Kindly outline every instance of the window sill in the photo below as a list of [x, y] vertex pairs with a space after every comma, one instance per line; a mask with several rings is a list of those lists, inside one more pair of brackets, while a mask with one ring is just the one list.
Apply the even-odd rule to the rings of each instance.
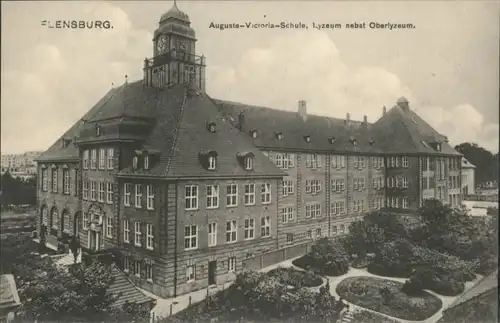
[[260, 204], [265, 205], [270, 205], [273, 203], [269, 202], [263, 202]]
[[135, 247], [142, 247], [142, 245], [140, 244], [134, 244]]
[[198, 208], [191, 208], [189, 209], [185, 208], [185, 211], [196, 211], [200, 209]]
[[149, 207], [145, 208], [149, 211], [154, 211], [154, 208]]
[[256, 203], [252, 203], [254, 204], [244, 204], [244, 206], [256, 206]]
[[233, 244], [237, 242], [237, 240], [233, 241], [226, 241], [226, 244]]
[[227, 208], [235, 208], [239, 205], [226, 205]]
[[196, 250], [199, 248], [197, 247], [193, 248], [186, 248], [183, 250], [187, 251], [191, 251]]
[[148, 279], [146, 280], [147, 282], [152, 284], [153, 282], [153, 280], [152, 279]]
[[154, 251], [154, 247], [146, 247], [147, 250]]
[[219, 206], [214, 206], [216, 207], [208, 207], [205, 209], [209, 210], [212, 210], [219, 209]]

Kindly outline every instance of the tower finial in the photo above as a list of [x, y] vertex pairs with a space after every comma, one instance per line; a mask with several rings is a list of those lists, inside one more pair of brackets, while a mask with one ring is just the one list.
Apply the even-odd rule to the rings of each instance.
[[125, 75], [125, 83], [128, 84], [128, 75]]

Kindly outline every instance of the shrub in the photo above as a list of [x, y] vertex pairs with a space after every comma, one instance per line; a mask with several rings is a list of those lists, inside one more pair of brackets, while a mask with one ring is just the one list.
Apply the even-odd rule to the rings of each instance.
[[411, 274], [413, 265], [412, 261], [413, 247], [408, 241], [400, 239], [392, 242], [386, 243], [379, 249], [374, 258], [372, 265], [368, 267], [368, 271], [378, 275], [398, 277], [407, 277]]
[[405, 284], [402, 289], [402, 291], [409, 295], [416, 295], [424, 289], [431, 290], [443, 296], [455, 296], [463, 292], [465, 287], [465, 284], [448, 273], [444, 272], [436, 272], [429, 268], [419, 268]]
[[321, 285], [323, 282], [322, 278], [314, 273], [309, 271], [307, 272], [300, 271], [292, 268], [277, 268], [268, 272], [269, 276], [278, 278], [281, 283], [287, 285], [291, 285], [297, 288], [304, 287], [315, 287]]
[[330, 276], [338, 276], [347, 273], [349, 266], [349, 258], [345, 250], [342, 245], [326, 238], [322, 238], [313, 245], [309, 254], [309, 258], [312, 267], [314, 267], [320, 273]]

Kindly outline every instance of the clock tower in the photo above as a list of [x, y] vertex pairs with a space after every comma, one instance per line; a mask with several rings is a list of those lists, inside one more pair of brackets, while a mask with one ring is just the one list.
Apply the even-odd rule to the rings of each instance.
[[189, 84], [200, 91], [205, 91], [205, 57], [196, 55], [195, 46], [196, 41], [195, 32], [191, 26], [189, 16], [178, 8], [176, 2], [174, 1], [173, 7], [161, 16], [158, 28], [154, 31], [153, 46], [153, 57], [144, 61], [144, 81], [146, 85], [159, 88], [166, 87], [176, 84]]

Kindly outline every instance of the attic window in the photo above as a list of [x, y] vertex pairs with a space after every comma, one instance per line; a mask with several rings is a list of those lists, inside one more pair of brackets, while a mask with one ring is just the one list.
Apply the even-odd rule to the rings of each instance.
[[278, 140], [282, 140], [283, 138], [283, 134], [280, 132], [276, 132], [275, 135]]
[[369, 144], [372, 146], [376, 145], [375, 144], [375, 140], [369, 140]]
[[97, 125], [95, 126], [96, 130], [96, 136], [100, 136], [101, 132], [101, 128], [100, 125]]
[[241, 153], [238, 153], [237, 156], [238, 159], [246, 171], [247, 170], [253, 170], [253, 164], [254, 154], [251, 152], [245, 152]]
[[216, 132], [216, 124], [213, 122], [211, 122], [207, 124], [207, 128], [209, 132], [214, 133]]
[[149, 156], [145, 156], [144, 159], [144, 168], [145, 170], [149, 169]]
[[216, 170], [217, 166], [217, 159], [218, 153], [215, 151], [204, 151], [199, 153], [200, 162], [205, 169], [210, 170]]
[[328, 140], [330, 144], [331, 144], [335, 143], [336, 139], [335, 137], [329, 137]]
[[138, 157], [136, 156], [134, 156], [132, 160], [132, 165], [133, 169], [137, 169], [138, 165]]
[[304, 136], [304, 139], [306, 142], [310, 142], [311, 141], [311, 137], [309, 135], [305, 135], [307, 136]]
[[356, 138], [352, 137], [351, 136], [350, 140], [353, 146], [356, 146], [357, 142]]
[[62, 142], [62, 147], [64, 148], [68, 147], [71, 142], [71, 139], [63, 139]]
[[441, 151], [441, 144], [439, 143], [436, 144], [436, 149], [437, 151]]
[[257, 130], [252, 130], [250, 131], [252, 138], [257, 138], [258, 134]]

